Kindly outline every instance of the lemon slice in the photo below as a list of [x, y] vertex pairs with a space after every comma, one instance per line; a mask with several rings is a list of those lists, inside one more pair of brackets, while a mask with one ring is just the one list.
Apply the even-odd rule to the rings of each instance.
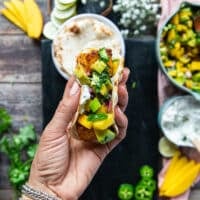
[[64, 4], [68, 4], [76, 2], [76, 0], [58, 0], [59, 3]]
[[44, 25], [43, 34], [45, 37], [51, 40], [53, 40], [56, 34], [58, 29], [54, 26], [54, 25], [51, 21], [49, 22], [48, 22]]
[[70, 18], [71, 17], [76, 14], [76, 4], [73, 4], [75, 5], [71, 7], [66, 10], [62, 11], [55, 8], [53, 9], [52, 13], [56, 18], [61, 20]]
[[55, 0], [55, 8], [62, 11], [66, 10], [73, 6], [74, 6], [74, 5], [76, 2], [71, 3], [67, 4], [63, 4], [61, 3], [57, 0]]
[[161, 155], [168, 158], [173, 156], [177, 150], [179, 148], [176, 145], [171, 142], [165, 137], [164, 136], [159, 140], [158, 147], [159, 151]]

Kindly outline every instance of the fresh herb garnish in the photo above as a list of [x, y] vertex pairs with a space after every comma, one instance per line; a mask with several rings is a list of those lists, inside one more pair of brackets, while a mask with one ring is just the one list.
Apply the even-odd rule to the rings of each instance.
[[12, 121], [11, 117], [8, 113], [4, 108], [0, 108], [0, 134], [1, 134], [9, 129], [11, 125]]
[[5, 109], [0, 109], [0, 125], [2, 133], [7, 133], [7, 135], [3, 135], [3, 136], [0, 140], [0, 152], [4, 153], [8, 158], [9, 160], [8, 176], [11, 184], [15, 190], [18, 196], [20, 196], [21, 186], [27, 181], [32, 161], [36, 151], [37, 145], [35, 144], [36, 140], [36, 133], [35, 133], [33, 125], [28, 125], [22, 128], [20, 128], [19, 133], [16, 134], [10, 133], [9, 128], [11, 125], [11, 117], [7, 112]]
[[110, 77], [108, 72], [106, 71], [104, 71], [100, 74], [96, 73], [98, 72], [93, 72], [92, 75], [91, 81], [91, 85], [96, 93], [99, 93], [101, 88], [103, 84], [107, 84], [111, 83]]
[[104, 62], [108, 62], [109, 61], [109, 57], [107, 53], [105, 48], [101, 48], [98, 53], [99, 53], [99, 55], [100, 59], [104, 61]]
[[88, 121], [93, 121], [91, 122], [100, 121], [106, 119], [107, 119], [108, 115], [107, 117], [107, 114], [103, 113], [97, 113], [95, 114], [89, 114], [88, 119]]

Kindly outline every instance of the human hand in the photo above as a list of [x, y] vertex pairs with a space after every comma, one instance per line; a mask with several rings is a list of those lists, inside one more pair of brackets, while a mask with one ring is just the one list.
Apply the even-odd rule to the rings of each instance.
[[45, 129], [40, 139], [39, 146], [32, 164], [30, 175], [28, 183], [31, 186], [36, 189], [59, 197], [64, 200], [73, 200], [78, 199], [83, 192], [87, 187], [107, 154], [125, 137], [128, 121], [123, 112], [125, 111], [128, 101], [128, 95], [126, 87], [126, 83], [129, 73], [129, 69], [125, 68], [123, 72], [123, 76], [118, 88], [119, 102], [115, 109], [115, 119], [119, 129], [119, 133], [115, 140], [105, 145], [90, 143], [75, 139], [67, 132], [66, 134], [66, 129], [71, 121], [77, 109], [80, 93], [80, 88], [74, 78], [71, 78], [68, 82], [62, 99], [51, 121]]

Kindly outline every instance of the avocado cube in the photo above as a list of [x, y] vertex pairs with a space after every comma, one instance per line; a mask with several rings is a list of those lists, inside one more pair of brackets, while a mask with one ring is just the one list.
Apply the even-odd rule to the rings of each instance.
[[89, 107], [92, 112], [96, 112], [101, 106], [101, 104], [99, 100], [97, 100], [99, 99], [95, 97], [94, 99], [89, 102]]
[[200, 82], [200, 72], [196, 73], [194, 76], [193, 74], [192, 80], [196, 82]]
[[101, 144], [105, 144], [113, 140], [115, 137], [116, 136], [114, 132], [109, 129], [107, 129], [103, 131], [95, 131], [95, 134], [99, 143]]
[[81, 84], [89, 84], [90, 82], [90, 80], [86, 73], [86, 71], [85, 71], [83, 66], [80, 65], [76, 67], [74, 73], [75, 75], [79, 80]]
[[91, 69], [92, 69], [99, 73], [99, 74], [103, 72], [107, 65], [105, 64], [107, 63], [102, 62], [104, 61], [98, 60], [96, 62], [91, 65]]

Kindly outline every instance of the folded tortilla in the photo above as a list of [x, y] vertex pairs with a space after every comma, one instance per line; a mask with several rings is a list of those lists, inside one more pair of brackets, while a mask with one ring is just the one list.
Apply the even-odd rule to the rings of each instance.
[[77, 57], [76, 66], [74, 70], [74, 73], [81, 86], [81, 92], [78, 109], [75, 115], [71, 124], [70, 131], [73, 137], [82, 140], [93, 142], [97, 142], [103, 144], [107, 143], [114, 139], [118, 133], [118, 129], [115, 120], [114, 109], [118, 102], [118, 85], [122, 75], [122, 71], [124, 66], [124, 58], [120, 54], [117, 58], [113, 58], [111, 49], [102, 48], [100, 49], [90, 49], [92, 48], [83, 50]]

